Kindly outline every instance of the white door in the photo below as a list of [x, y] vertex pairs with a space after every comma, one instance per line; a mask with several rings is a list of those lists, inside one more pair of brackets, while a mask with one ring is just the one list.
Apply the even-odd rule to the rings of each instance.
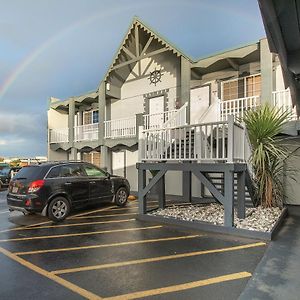
[[121, 151], [119, 152], [112, 152], [112, 173], [115, 175], [121, 176], [125, 177], [125, 151]]
[[190, 94], [190, 120], [191, 124], [197, 124], [199, 119], [208, 108], [209, 106], [210, 91], [210, 87], [208, 86], [203, 86], [205, 87], [194, 88], [196, 89], [191, 89]]
[[160, 97], [151, 98], [149, 101], [149, 115], [150, 113], [149, 120], [149, 128], [156, 128], [161, 126], [164, 122], [164, 115], [163, 117], [164, 109], [164, 96], [160, 96]]

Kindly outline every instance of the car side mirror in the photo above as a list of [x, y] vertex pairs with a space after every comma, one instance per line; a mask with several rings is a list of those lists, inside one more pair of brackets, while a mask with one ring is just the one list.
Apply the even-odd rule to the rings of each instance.
[[109, 172], [107, 172], [105, 173], [108, 179], [110, 179], [111, 175]]

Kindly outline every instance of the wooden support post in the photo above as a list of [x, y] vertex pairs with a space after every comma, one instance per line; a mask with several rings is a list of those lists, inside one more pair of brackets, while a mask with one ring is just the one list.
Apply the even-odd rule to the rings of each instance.
[[224, 173], [224, 204], [223, 202], [224, 210], [224, 226], [229, 227], [233, 227], [234, 221], [234, 207], [233, 203], [234, 199], [234, 174], [232, 171], [226, 170]]
[[243, 219], [244, 219], [246, 214], [245, 209], [245, 173], [244, 171], [242, 172], [237, 173], [237, 217]]
[[191, 172], [189, 171], [184, 171], [182, 177], [182, 186], [183, 196], [183, 200], [191, 203], [192, 201], [192, 187]]
[[139, 210], [139, 214], [146, 214], [147, 210], [146, 199], [146, 194], [143, 193], [144, 189], [146, 185], [146, 170], [142, 169], [138, 169], [138, 196]]
[[228, 115], [228, 135], [227, 139], [228, 149], [227, 157], [228, 155], [227, 162], [229, 163], [233, 163], [234, 159], [234, 123], [234, 116], [232, 115]]
[[165, 194], [165, 175], [163, 175], [159, 181], [158, 184], [158, 196], [159, 208], [161, 208], [161, 209], [165, 208], [166, 201]]

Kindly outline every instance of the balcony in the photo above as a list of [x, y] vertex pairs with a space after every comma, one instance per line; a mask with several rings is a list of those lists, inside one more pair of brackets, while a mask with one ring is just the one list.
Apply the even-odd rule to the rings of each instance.
[[[241, 98], [230, 100], [219, 100], [220, 108], [220, 117], [221, 121], [226, 121], [229, 115], [233, 115], [237, 118], [241, 118], [244, 116], [244, 112], [251, 109], [255, 109], [260, 106], [261, 102], [260, 96], [252, 96], [250, 97]], [[272, 104], [277, 107], [285, 110], [289, 110], [291, 113], [291, 119], [296, 120], [297, 118], [296, 109], [292, 107], [292, 102], [290, 92], [288, 88], [287, 90], [275, 91], [272, 92]]]
[[50, 129], [49, 132], [49, 143], [65, 143], [69, 142], [69, 135], [68, 128], [62, 128], [58, 129]]
[[105, 121], [104, 123], [105, 129], [105, 138], [109, 139], [126, 138], [131, 138], [136, 137], [136, 116], [132, 117]]
[[78, 126], [74, 127], [74, 140], [75, 142], [86, 141], [98, 140], [99, 124], [97, 123], [93, 123], [95, 124], [90, 124]]

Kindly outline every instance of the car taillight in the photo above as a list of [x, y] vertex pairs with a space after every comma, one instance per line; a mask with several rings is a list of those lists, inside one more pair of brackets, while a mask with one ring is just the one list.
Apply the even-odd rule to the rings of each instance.
[[43, 186], [45, 181], [43, 180], [38, 180], [31, 182], [29, 186], [28, 191], [29, 193], [33, 193], [37, 191]]

